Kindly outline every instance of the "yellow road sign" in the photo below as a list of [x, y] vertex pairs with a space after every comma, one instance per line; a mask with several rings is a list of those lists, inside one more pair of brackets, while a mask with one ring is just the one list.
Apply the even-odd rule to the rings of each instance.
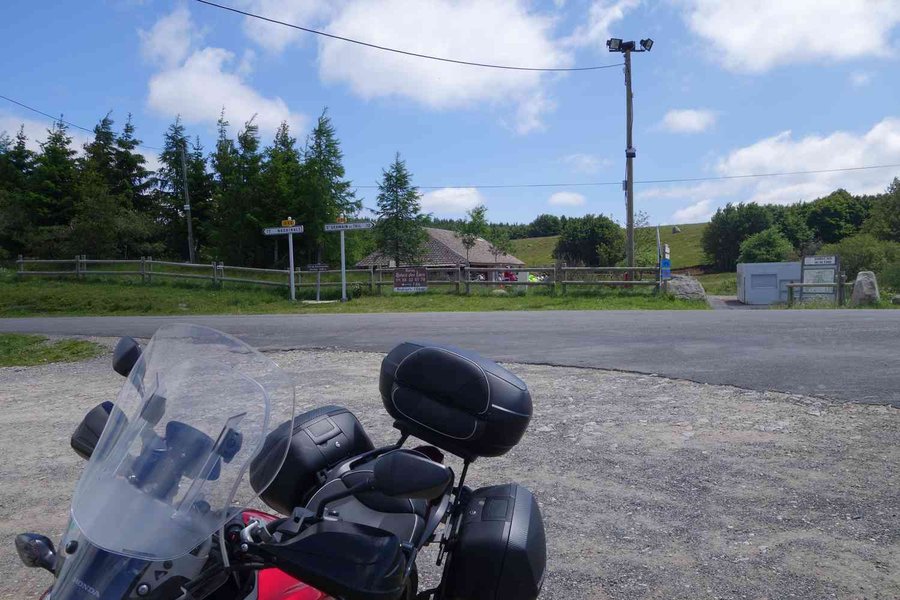
[[292, 218], [288, 218], [281, 221], [281, 226], [284, 227], [292, 227], [296, 225], [296, 221]]

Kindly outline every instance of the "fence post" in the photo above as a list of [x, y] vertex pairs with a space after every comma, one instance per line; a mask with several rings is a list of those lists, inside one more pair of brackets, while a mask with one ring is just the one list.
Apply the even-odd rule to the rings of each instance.
[[470, 295], [471, 283], [471, 275], [470, 268], [468, 265], [464, 267], [465, 271], [465, 293], [467, 296]]
[[219, 283], [220, 289], [224, 287], [225, 270], [225, 266], [223, 261], [218, 261], [217, 265], [219, 276]]
[[75, 264], [75, 271], [76, 279], [80, 279], [81, 275], [80, 272], [80, 255], [76, 255], [74, 260]]
[[457, 265], [456, 274], [456, 281], [455, 290], [457, 295], [459, 295], [461, 291], [462, 273], [462, 269], [461, 265]]
[[140, 262], [140, 268], [141, 280], [142, 284], [146, 284], [146, 275], [145, 268], [146, 266], [145, 261], [145, 257], [141, 255]]
[[87, 274], [88, 269], [87, 268], [87, 255], [82, 253], [81, 258], [81, 275], [82, 279], [85, 279]]
[[793, 286], [789, 284], [787, 287], [788, 291], [788, 307], [792, 306], [794, 302], [794, 286]]
[[153, 260], [152, 256], [148, 256], [146, 262], [146, 280], [148, 284], [152, 283], [152, 270]]
[[24, 272], [24, 258], [22, 254], [18, 255], [17, 264], [17, 273], [20, 274]]
[[212, 261], [211, 265], [212, 267], [212, 282], [214, 286], [217, 285], [218, 281], [218, 272], [217, 265], [216, 261]]
[[845, 272], [840, 272], [838, 278], [838, 287], [836, 296], [837, 298], [837, 304], [839, 308], [844, 305], [845, 294], [846, 274]]

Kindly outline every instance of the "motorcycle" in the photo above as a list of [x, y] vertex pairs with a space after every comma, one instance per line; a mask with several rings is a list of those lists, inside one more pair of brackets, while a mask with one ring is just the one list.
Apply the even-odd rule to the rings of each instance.
[[[382, 401], [400, 435], [396, 443], [376, 448], [353, 413], [339, 406], [316, 406], [312, 398], [296, 398], [294, 384], [273, 361], [235, 338], [206, 327], [178, 324], [161, 327], [144, 349], [132, 338], [122, 338], [114, 350], [113, 368], [128, 378], [114, 403], [106, 402], [89, 411], [71, 437], [72, 448], [88, 461], [73, 494], [69, 524], [58, 550], [47, 536], [21, 533], [14, 542], [23, 564], [51, 571], [56, 579], [42, 600], [534, 600], [540, 594], [546, 567], [545, 533], [538, 504], [531, 492], [516, 483], [471, 490], [465, 483], [468, 466], [478, 458], [502, 455], [521, 441], [532, 415], [531, 397], [524, 383], [513, 374], [479, 355], [445, 345], [407, 342], [395, 347], [382, 361], [379, 384]], [[438, 586], [419, 592], [416, 560], [423, 547], [437, 543], [442, 576]], [[454, 454], [463, 462], [458, 480], [443, 452]], [[259, 499], [280, 516], [256, 509]], [[410, 438], [422, 440], [423, 446], [405, 447]]]

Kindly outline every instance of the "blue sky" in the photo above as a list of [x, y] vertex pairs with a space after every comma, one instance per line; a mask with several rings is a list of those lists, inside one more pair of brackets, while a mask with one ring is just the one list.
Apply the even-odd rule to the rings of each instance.
[[[119, 125], [130, 111], [146, 145], [160, 147], [163, 130], [178, 115], [211, 148], [221, 107], [235, 127], [256, 113], [265, 144], [279, 121], [288, 120], [301, 141], [314, 118], [327, 106], [343, 145], [348, 176], [357, 186], [374, 185], [396, 150], [406, 159], [418, 186], [463, 186], [423, 190], [425, 209], [442, 216], [457, 216], [481, 201], [493, 220], [527, 222], [541, 212], [574, 215], [600, 212], [624, 220], [624, 195], [617, 186], [492, 189], [477, 185], [621, 181], [624, 176], [624, 88], [621, 68], [565, 74], [541, 74], [480, 69], [389, 54], [256, 21], [188, 0], [102, 0], [68, 3], [7, 0], [2, 9], [4, 28], [0, 93], [89, 128], [110, 109]], [[654, 38], [653, 52], [634, 55], [636, 180], [646, 180], [844, 168], [900, 162], [900, 2], [889, 0], [766, 0], [731, 2], [708, 0], [458, 0], [220, 0], [223, 4], [378, 44], [466, 60], [541, 67], [571, 67], [621, 62], [604, 48], [607, 37]], [[900, 168], [748, 180], [636, 185], [636, 205], [656, 223], [701, 221], [727, 201], [793, 202], [816, 197], [840, 186], [855, 192], [880, 192]], [[31, 137], [42, 137], [48, 120], [0, 99], [0, 130], [14, 131], [22, 121]], [[376, 190], [359, 188], [366, 206], [374, 205]]]

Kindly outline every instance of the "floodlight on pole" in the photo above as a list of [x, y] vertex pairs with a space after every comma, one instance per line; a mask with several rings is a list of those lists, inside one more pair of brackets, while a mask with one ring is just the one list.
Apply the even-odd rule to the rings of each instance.
[[[635, 41], [624, 41], [619, 38], [612, 38], [607, 41], [607, 46], [610, 52], [620, 52], [624, 54], [624, 63], [626, 94], [626, 178], [623, 182], [626, 193], [626, 210], [627, 214], [626, 229], [626, 254], [627, 266], [633, 269], [635, 265], [634, 260], [634, 187], [633, 160], [636, 156], [636, 150], [633, 144], [632, 128], [633, 122], [633, 103], [631, 65], [631, 53], [636, 52], [649, 52], [655, 43], [649, 38], [640, 40], [640, 49]], [[634, 271], [629, 271], [630, 276], [634, 275]]]

